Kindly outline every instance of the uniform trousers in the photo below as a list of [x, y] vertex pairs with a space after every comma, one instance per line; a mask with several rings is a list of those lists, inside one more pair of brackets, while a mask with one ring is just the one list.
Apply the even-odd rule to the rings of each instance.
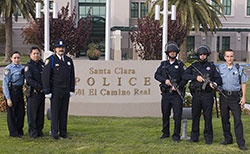
[[181, 121], [182, 114], [182, 110], [183, 104], [181, 99], [177, 92], [173, 92], [172, 94], [170, 93], [162, 93], [161, 107], [162, 113], [162, 121], [163, 125], [162, 128], [162, 132], [167, 135], [171, 134], [170, 133], [169, 126], [170, 128], [170, 121], [171, 109], [173, 108], [174, 127], [174, 132], [172, 136], [173, 138], [177, 140], [180, 139]]
[[23, 95], [22, 86], [18, 87], [13, 87], [9, 89], [10, 93], [11, 100], [13, 105], [10, 108], [7, 104], [7, 122], [9, 131], [9, 135], [15, 137], [24, 135], [23, 129], [24, 123], [25, 110], [24, 103]]
[[234, 118], [234, 128], [236, 139], [238, 146], [245, 146], [245, 141], [243, 135], [243, 125], [241, 119], [241, 105], [239, 104], [240, 100], [240, 96], [238, 95], [227, 95], [228, 98], [225, 98], [225, 97], [221, 95], [220, 98], [220, 107], [222, 123], [223, 133], [225, 140], [225, 141], [232, 142], [233, 140], [230, 128], [230, 123], [229, 118], [230, 120], [230, 115], [229, 111], [231, 110], [232, 114]]
[[52, 91], [51, 106], [51, 132], [53, 137], [58, 137], [58, 135], [62, 136], [66, 136], [67, 134], [67, 126], [68, 112], [69, 102], [70, 92], [68, 88], [63, 88], [53, 87]]
[[192, 123], [191, 140], [194, 141], [198, 141], [200, 133], [200, 121], [201, 113], [203, 110], [204, 121], [205, 119], [204, 136], [206, 143], [214, 141], [213, 140], [213, 133], [212, 118], [213, 102], [214, 104], [213, 93], [211, 92], [206, 92], [198, 91], [193, 93], [192, 104]]
[[43, 134], [42, 130], [44, 127], [44, 117], [45, 101], [45, 97], [44, 93], [40, 92], [36, 93], [33, 92], [31, 96], [27, 98], [28, 102], [27, 100], [28, 119], [29, 129], [29, 133], [30, 137], [36, 138], [37, 137], [43, 136]]

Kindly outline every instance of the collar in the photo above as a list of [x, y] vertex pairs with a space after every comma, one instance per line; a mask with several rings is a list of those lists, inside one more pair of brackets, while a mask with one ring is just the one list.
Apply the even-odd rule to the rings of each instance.
[[63, 56], [64, 59], [64, 55], [61, 56], [58, 54], [55, 55], [59, 58], [60, 61]]
[[11, 66], [12, 67], [20, 67], [22, 65], [19, 64], [15, 65], [12, 61]]

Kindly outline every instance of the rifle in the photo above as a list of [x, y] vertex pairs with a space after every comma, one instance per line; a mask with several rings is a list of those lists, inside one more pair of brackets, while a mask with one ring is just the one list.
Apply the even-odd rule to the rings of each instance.
[[211, 81], [208, 75], [205, 75], [201, 72], [194, 66], [192, 67], [196, 70], [195, 71], [199, 73], [205, 81], [204, 82], [202, 86], [202, 90], [206, 90], [205, 89], [208, 83], [213, 85], [211, 86], [222, 95], [226, 98], [227, 98], [227, 97], [223, 92], [221, 87], [216, 85], [215, 83]]
[[[184, 104], [185, 100], [180, 90], [179, 91], [179, 87], [177, 83], [176, 84], [176, 79], [173, 79], [171, 75], [169, 73], [167, 69], [165, 70], [166, 72], [164, 73], [166, 73], [170, 81], [170, 82], [172, 85], [176, 90], [181, 99], [182, 99], [182, 100]], [[172, 93], [172, 88], [170, 88], [170, 93]]]

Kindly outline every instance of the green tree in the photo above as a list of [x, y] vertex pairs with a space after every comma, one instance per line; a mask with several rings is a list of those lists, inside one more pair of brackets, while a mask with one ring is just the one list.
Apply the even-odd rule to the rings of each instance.
[[[222, 24], [219, 18], [220, 16], [223, 17], [225, 16], [222, 13], [223, 9], [223, 5], [221, 4], [220, 0], [211, 0], [213, 4], [213, 5], [209, 3], [205, 0], [170, 0], [168, 1], [168, 5], [169, 11], [172, 4], [176, 5], [176, 12], [180, 13], [180, 18], [177, 19], [183, 26], [187, 28], [188, 33], [193, 30], [197, 32], [197, 33], [201, 30], [206, 34], [206, 36], [209, 31], [213, 34], [215, 33], [218, 28], [222, 26]], [[150, 11], [149, 15], [153, 16], [154, 14], [155, 5], [157, 4], [161, 5], [161, 9], [163, 9], [163, 4], [164, 0], [156, 0], [153, 4], [153, 6]], [[180, 54], [186, 54], [186, 49], [182, 49]], [[148, 0], [146, 1], [150, 2], [153, 0]], [[185, 40], [183, 44], [185, 48]]]
[[34, 10], [35, 6], [35, 1], [33, 0], [1, 0], [0, 3], [0, 13], [4, 19], [5, 23], [5, 40], [6, 38], [5, 47], [5, 57], [4, 61], [9, 61], [10, 59], [10, 55], [13, 47], [12, 34], [12, 30], [13, 24], [12, 26], [13, 16], [15, 21], [19, 20], [18, 19], [19, 14], [20, 14], [24, 17], [23, 18], [29, 21], [31, 18], [35, 19], [35, 14]]

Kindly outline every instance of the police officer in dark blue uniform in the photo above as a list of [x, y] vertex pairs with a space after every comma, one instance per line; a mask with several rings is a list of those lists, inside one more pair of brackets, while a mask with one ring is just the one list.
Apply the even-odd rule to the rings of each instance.
[[231, 111], [234, 118], [234, 128], [236, 139], [239, 149], [243, 150], [247, 150], [247, 149], [245, 145], [245, 140], [243, 134], [243, 126], [241, 118], [241, 108], [243, 108], [245, 104], [246, 100], [246, 82], [248, 81], [248, 77], [245, 72], [242, 66], [239, 65], [234, 63], [234, 51], [231, 49], [229, 49], [225, 51], [224, 59], [226, 60], [226, 63], [219, 65], [219, 69], [221, 77], [223, 82], [222, 86], [223, 92], [225, 96], [221, 95], [220, 98], [220, 107], [221, 115], [224, 140], [221, 144], [225, 145], [234, 143], [233, 142], [233, 138], [231, 132], [230, 123], [229, 118], [230, 120], [230, 112], [228, 111]]
[[41, 52], [39, 48], [37, 47], [32, 47], [30, 50], [30, 60], [26, 65], [24, 69], [24, 73], [26, 81], [26, 85], [27, 89], [26, 88], [27, 104], [27, 109], [29, 132], [30, 137], [33, 138], [42, 137], [43, 135], [42, 129], [44, 128], [44, 116], [45, 100], [45, 96], [43, 90], [41, 74], [44, 66], [43, 60], [42, 62], [41, 57]]
[[173, 81], [175, 81], [178, 86], [177, 88], [182, 91], [184, 87], [186, 83], [186, 82], [182, 77], [185, 68], [184, 64], [180, 61], [176, 59], [177, 56], [179, 52], [179, 48], [175, 42], [170, 42], [166, 45], [166, 49], [165, 53], [167, 54], [168, 60], [162, 61], [160, 65], [157, 69], [155, 73], [155, 79], [161, 83], [160, 85], [162, 98], [161, 100], [162, 120], [163, 124], [162, 129], [163, 134], [160, 138], [162, 139], [166, 138], [170, 136], [170, 120], [171, 110], [173, 107], [174, 119], [174, 132], [172, 136], [173, 141], [178, 142], [180, 141], [180, 137], [181, 121], [182, 113], [183, 101], [173, 85]]
[[25, 111], [23, 93], [23, 89], [22, 91], [24, 81], [23, 68], [23, 67], [20, 63], [20, 59], [21, 55], [20, 52], [16, 51], [11, 55], [11, 64], [5, 67], [4, 71], [3, 80], [3, 92], [5, 97], [7, 101], [7, 121], [9, 132], [9, 136], [14, 137], [22, 137], [24, 134], [23, 130], [24, 122]]
[[[206, 144], [212, 144], [213, 138], [212, 114], [214, 100], [213, 95], [214, 95], [213, 91], [213, 87], [214, 88], [212, 84], [207, 84], [203, 81], [205, 81], [203, 77], [205, 76], [209, 78], [214, 84], [218, 86], [221, 85], [222, 81], [221, 77], [214, 64], [210, 62], [209, 63], [207, 59], [211, 52], [209, 47], [205, 45], [201, 45], [198, 49], [196, 53], [199, 59], [197, 62], [192, 63], [186, 70], [183, 75], [183, 78], [187, 80], [191, 80], [190, 86], [190, 90], [193, 97], [192, 98], [192, 126], [191, 137], [190, 141], [193, 142], [198, 142], [199, 137], [200, 133], [200, 121], [201, 113], [203, 110], [204, 121], [205, 119], [204, 136]], [[203, 76], [199, 73], [200, 71], [203, 75]]]
[[47, 58], [45, 62], [44, 70], [42, 74], [42, 80], [44, 89], [45, 97], [51, 98], [51, 133], [53, 138], [57, 140], [60, 137], [65, 138], [69, 138], [67, 131], [67, 120], [68, 116], [69, 98], [74, 94], [75, 88], [75, 78], [74, 67], [73, 62], [71, 58], [65, 55], [65, 47], [64, 40], [60, 39], [60, 40], [56, 41], [54, 45], [55, 54]]

